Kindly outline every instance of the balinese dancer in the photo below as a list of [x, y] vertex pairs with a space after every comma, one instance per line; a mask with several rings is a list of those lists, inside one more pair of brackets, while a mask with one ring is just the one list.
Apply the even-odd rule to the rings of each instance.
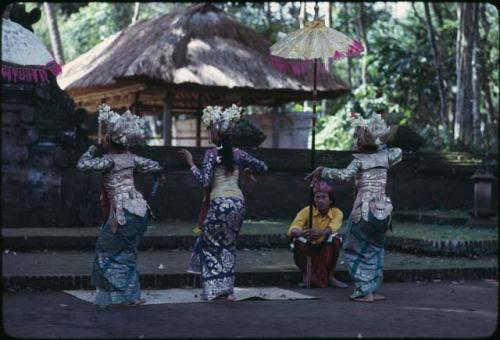
[[315, 182], [321, 177], [345, 181], [355, 178], [355, 184], [357, 193], [348, 223], [347, 238], [344, 247], [344, 261], [349, 269], [350, 275], [355, 285], [355, 289], [350, 298], [355, 301], [368, 302], [385, 299], [384, 296], [376, 293], [382, 284], [383, 278], [384, 250], [385, 233], [390, 224], [393, 207], [390, 199], [386, 194], [387, 173], [388, 169], [402, 160], [402, 150], [398, 148], [387, 149], [385, 144], [393, 137], [397, 127], [388, 128], [380, 114], [374, 113], [368, 121], [358, 117], [355, 122], [356, 126], [357, 148], [360, 153], [353, 154], [354, 160], [344, 169], [317, 167], [306, 179], [312, 177]]
[[267, 171], [266, 164], [243, 151], [232, 147], [232, 140], [235, 133], [235, 123], [240, 119], [241, 107], [234, 105], [223, 111], [217, 106], [213, 107], [209, 106], [204, 109], [202, 120], [210, 130], [211, 142], [217, 146], [206, 151], [201, 171], [194, 163], [191, 154], [185, 148], [179, 152], [189, 166], [196, 180], [205, 188], [209, 188], [209, 207], [202, 226], [202, 232], [195, 245], [189, 266], [188, 272], [202, 274], [202, 300], [217, 300], [234, 301], [233, 291], [235, 276], [234, 272], [236, 252], [236, 242], [245, 214], [245, 203], [243, 195], [238, 184], [239, 170], [248, 168], [258, 173]]
[[141, 297], [139, 275], [136, 268], [137, 263], [137, 246], [147, 227], [149, 207], [141, 193], [137, 191], [134, 185], [134, 171], [145, 173], [152, 172], [160, 172], [162, 169], [156, 161], [141, 157], [129, 152], [128, 147], [142, 142], [144, 138], [142, 120], [128, 111], [121, 115], [113, 111], [106, 105], [100, 105], [99, 110], [99, 121], [104, 122], [107, 128], [104, 145], [105, 154], [100, 157], [96, 155], [97, 148], [92, 145], [81, 157], [77, 165], [78, 169], [84, 171], [99, 171], [103, 173], [103, 197], [109, 207], [109, 213], [105, 222], [102, 226], [96, 245], [96, 253], [91, 281], [96, 287], [96, 293], [95, 304], [102, 306], [119, 305], [139, 305], [145, 302]]

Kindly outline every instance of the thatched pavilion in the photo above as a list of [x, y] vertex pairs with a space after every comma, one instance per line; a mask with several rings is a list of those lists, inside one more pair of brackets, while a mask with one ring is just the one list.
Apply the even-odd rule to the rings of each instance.
[[[172, 114], [197, 114], [199, 119], [200, 108], [206, 105], [226, 105], [237, 102], [244, 106], [249, 105], [276, 106], [286, 102], [310, 99], [312, 95], [312, 79], [301, 79], [281, 74], [272, 67], [269, 56], [270, 42], [253, 29], [244, 26], [220, 9], [211, 4], [201, 3], [185, 8], [175, 10], [156, 19], [140, 21], [110, 37], [89, 51], [64, 66], [62, 75], [57, 79], [60, 86], [72, 96], [78, 106], [94, 112], [97, 106], [104, 101], [114, 108], [132, 108], [148, 114], [163, 115], [163, 133], [165, 145], [170, 145]], [[318, 99], [332, 99], [348, 92], [349, 88], [341, 79], [328, 74], [321, 74], [319, 78]], [[197, 128], [198, 146], [200, 133], [200, 123], [198, 118]]]

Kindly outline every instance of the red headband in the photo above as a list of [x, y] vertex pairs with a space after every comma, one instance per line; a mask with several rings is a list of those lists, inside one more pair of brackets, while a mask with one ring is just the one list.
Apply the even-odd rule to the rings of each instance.
[[333, 189], [329, 184], [324, 181], [320, 181], [316, 183], [313, 190], [314, 193], [321, 192], [333, 193]]

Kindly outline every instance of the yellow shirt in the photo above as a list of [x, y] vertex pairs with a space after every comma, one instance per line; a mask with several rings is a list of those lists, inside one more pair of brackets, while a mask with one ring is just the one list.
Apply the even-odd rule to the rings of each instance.
[[[328, 212], [325, 216], [321, 215], [319, 211], [316, 207], [313, 207], [313, 221], [312, 225], [313, 229], [317, 229], [321, 230], [328, 227], [332, 230], [332, 234], [337, 231], [341, 228], [343, 218], [343, 214], [341, 210], [335, 207], [330, 208]], [[291, 229], [297, 228], [302, 230], [308, 228], [309, 210], [309, 206], [302, 209], [296, 216], [294, 220], [289, 228], [287, 235], [291, 238]], [[325, 237], [321, 236], [318, 240], [312, 242], [313, 244], [317, 244], [323, 242]]]

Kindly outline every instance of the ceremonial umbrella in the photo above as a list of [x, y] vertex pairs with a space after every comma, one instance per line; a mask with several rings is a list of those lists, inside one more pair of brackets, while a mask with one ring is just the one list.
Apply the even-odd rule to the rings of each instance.
[[1, 71], [1, 75], [4, 80], [11, 82], [44, 82], [48, 81], [48, 71], [56, 76], [61, 72], [61, 68], [47, 49], [39, 39], [32, 32], [18, 24], [8, 19], [2, 18]]
[[[360, 55], [364, 50], [363, 45], [357, 40], [351, 39], [344, 34], [334, 29], [326, 27], [322, 21], [318, 20], [318, 4], [316, 1], [314, 21], [305, 23], [304, 28], [295, 31], [289, 34], [284, 38], [271, 46], [271, 61], [274, 67], [283, 72], [290, 72], [296, 75], [302, 74], [308, 71], [312, 64], [313, 72], [313, 107], [312, 122], [311, 171], [315, 170], [315, 137], [316, 115], [317, 84], [318, 68], [323, 72], [328, 72], [331, 62], [340, 58]], [[312, 228], [312, 216], [314, 195], [312, 184], [310, 190], [309, 228]], [[311, 257], [307, 255], [307, 286], [310, 287], [311, 271]]]

